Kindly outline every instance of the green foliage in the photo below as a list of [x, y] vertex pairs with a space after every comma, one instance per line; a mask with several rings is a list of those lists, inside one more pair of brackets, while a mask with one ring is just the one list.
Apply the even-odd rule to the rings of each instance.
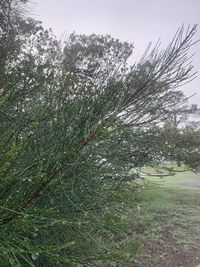
[[192, 66], [188, 65], [187, 51], [192, 44], [192, 38], [196, 30], [196, 25], [184, 34], [183, 27], [179, 30], [173, 41], [166, 50], [159, 53], [158, 46], [151, 50], [136, 66], [128, 67], [127, 60], [131, 53], [133, 46], [107, 36], [90, 35], [90, 36], [72, 34], [63, 47], [49, 31], [43, 29], [39, 22], [26, 17], [22, 8], [25, 1], [12, 1], [4, 0], [0, 6], [1, 10], [0, 55], [1, 64], [0, 73], [0, 124], [0, 232], [0, 261], [3, 266], [92, 266], [113, 262], [122, 263], [127, 255], [123, 253], [119, 244], [124, 238], [127, 225], [126, 213], [128, 204], [131, 204], [132, 197], [139, 186], [134, 180], [138, 177], [137, 173], [130, 172], [131, 168], [154, 162], [161, 156], [159, 146], [155, 146], [150, 142], [156, 125], [168, 116], [168, 110], [174, 106], [180, 94], [171, 90], [178, 85], [193, 78]]
[[192, 116], [190, 115], [196, 114], [196, 116], [199, 116], [198, 111], [195, 107], [183, 107], [181, 110], [179, 109], [173, 111], [171, 115], [162, 128], [158, 128], [157, 135], [154, 139], [158, 144], [165, 144], [159, 147], [163, 150], [163, 157], [176, 161], [180, 167], [182, 163], [188, 166], [193, 171], [199, 171], [200, 155], [199, 150], [200, 134], [199, 125], [198, 121], [192, 121], [187, 119], [187, 116]]

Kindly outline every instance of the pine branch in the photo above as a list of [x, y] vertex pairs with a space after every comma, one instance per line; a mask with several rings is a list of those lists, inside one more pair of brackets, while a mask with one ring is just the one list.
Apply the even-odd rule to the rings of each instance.
[[23, 214], [24, 210], [28, 208], [34, 201], [36, 201], [49, 185], [53, 180], [55, 180], [63, 169], [65, 167], [72, 163], [86, 146], [97, 138], [101, 129], [107, 124], [108, 120], [108, 118], [106, 118], [90, 135], [89, 133], [88, 137], [81, 141], [74, 150], [71, 155], [66, 158], [61, 165], [53, 170], [50, 174], [38, 187], [26, 200], [22, 202], [19, 206], [14, 212], [13, 216], [10, 216], [10, 217], [3, 220], [2, 224], [8, 223], [18, 216]]

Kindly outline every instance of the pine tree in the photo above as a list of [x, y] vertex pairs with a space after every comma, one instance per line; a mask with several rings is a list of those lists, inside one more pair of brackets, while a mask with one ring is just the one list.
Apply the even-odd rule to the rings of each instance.
[[129, 172], [133, 166], [141, 166], [158, 158], [160, 150], [150, 144], [147, 137], [154, 127], [168, 117], [168, 112], [176, 103], [178, 96], [173, 90], [178, 86], [194, 78], [193, 66], [189, 64], [188, 51], [193, 44], [192, 40], [196, 30], [196, 25], [184, 31], [183, 26], [179, 29], [173, 40], [165, 50], [159, 52], [158, 46], [146, 53], [137, 65], [129, 67], [127, 61], [132, 52], [133, 45], [116, 40], [109, 36], [71, 34], [63, 48], [50, 31], [44, 30], [39, 22], [25, 16], [25, 1], [15, 0], [16, 1], [3, 0], [0, 6], [1, 31], [0, 36], [0, 58], [1, 62], [0, 75], [0, 182], [0, 247], [0, 262], [2, 266], [98, 266], [103, 262], [104, 266], [110, 262], [122, 262], [127, 257], [120, 244], [124, 237], [127, 222], [126, 213], [128, 203], [134, 203], [134, 190], [138, 190], [138, 184], [134, 182], [138, 174]]

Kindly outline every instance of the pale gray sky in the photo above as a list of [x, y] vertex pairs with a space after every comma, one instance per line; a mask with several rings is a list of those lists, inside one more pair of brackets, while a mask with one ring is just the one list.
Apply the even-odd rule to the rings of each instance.
[[[147, 45], [151, 41], [155, 44], [160, 36], [165, 47], [170, 41], [178, 28], [184, 23], [187, 25], [199, 24], [199, 28], [195, 38], [200, 40], [200, 0], [56, 0], [35, 0], [34, 9], [34, 14], [37, 19], [42, 21], [45, 27], [52, 28], [54, 33], [59, 37], [64, 33], [70, 34], [72, 32], [88, 34], [94, 33], [99, 34], [109, 34], [123, 41], [134, 42], [133, 61], [138, 60], [144, 51]], [[189, 84], [182, 87], [187, 96], [197, 92], [197, 94], [191, 101], [200, 105], [200, 42], [191, 50], [197, 54], [193, 58], [195, 69], [199, 72], [197, 79], [193, 81]]]

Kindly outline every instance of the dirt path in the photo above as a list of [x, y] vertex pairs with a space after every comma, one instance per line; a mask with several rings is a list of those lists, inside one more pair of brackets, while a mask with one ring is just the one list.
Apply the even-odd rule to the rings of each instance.
[[193, 179], [186, 181], [183, 183], [182, 184], [182, 185], [193, 188], [194, 189], [200, 189], [200, 180], [198, 179]]

